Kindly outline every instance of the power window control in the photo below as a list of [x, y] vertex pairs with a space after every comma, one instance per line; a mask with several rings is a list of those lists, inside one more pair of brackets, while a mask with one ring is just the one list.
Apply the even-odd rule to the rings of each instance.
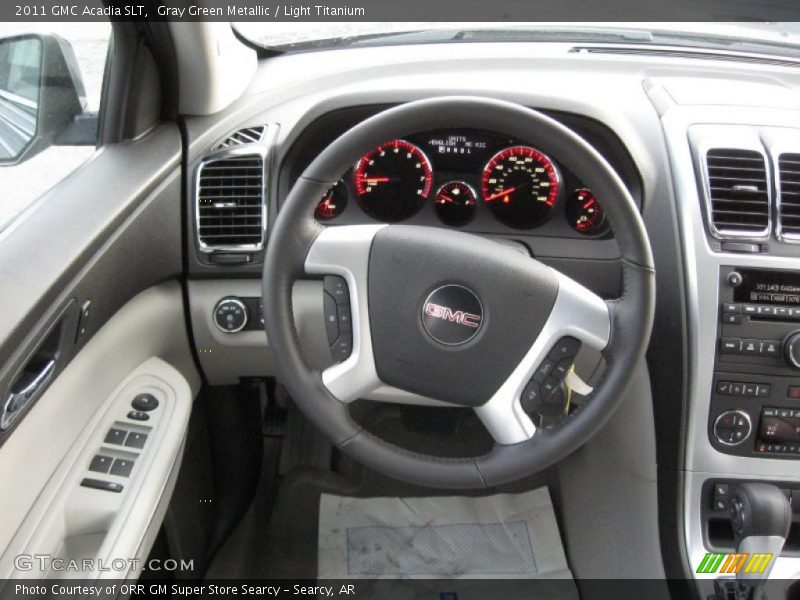
[[80, 486], [94, 489], [119, 493], [123, 490], [123, 485], [118, 483], [90, 478], [84, 478], [81, 482]]
[[124, 445], [128, 447], [140, 449], [144, 447], [147, 438], [147, 434], [132, 432], [130, 432], [127, 437]]
[[114, 428], [110, 429], [105, 438], [104, 442], [108, 444], [113, 444], [122, 445], [124, 442], [126, 437], [127, 431], [121, 429]]
[[103, 473], [108, 473], [109, 470], [113, 461], [114, 460], [110, 457], [102, 455], [95, 455], [90, 463], [89, 470], [94, 472]]
[[126, 415], [130, 419], [140, 421], [146, 421], [150, 419], [149, 413], [136, 410], [132, 410]]
[[122, 477], [127, 477], [129, 476], [134, 465], [134, 461], [126, 459], [115, 458], [109, 474]]

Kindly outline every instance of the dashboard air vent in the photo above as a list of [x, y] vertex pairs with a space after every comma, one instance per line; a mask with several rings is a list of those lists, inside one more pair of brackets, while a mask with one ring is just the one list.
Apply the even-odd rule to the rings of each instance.
[[778, 234], [781, 239], [796, 241], [800, 241], [800, 154], [781, 154], [779, 158], [779, 184], [780, 201], [778, 207]]
[[246, 144], [257, 143], [263, 141], [266, 131], [266, 126], [259, 126], [241, 129], [235, 132], [218, 144], [212, 149], [214, 151]]
[[769, 185], [765, 157], [759, 152], [752, 150], [725, 148], [717, 148], [706, 151], [706, 188], [710, 220], [713, 232], [723, 237], [762, 237], [768, 234], [770, 225], [770, 200]]
[[197, 172], [196, 185], [197, 232], [200, 248], [208, 252], [216, 250], [258, 250], [263, 248], [266, 217], [265, 191], [265, 154], [249, 152], [242, 148], [227, 152], [217, 158], [210, 158], [201, 163]]

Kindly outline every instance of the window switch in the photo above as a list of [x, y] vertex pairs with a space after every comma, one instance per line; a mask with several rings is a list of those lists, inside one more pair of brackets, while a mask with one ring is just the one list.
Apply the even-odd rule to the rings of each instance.
[[108, 473], [112, 463], [113, 459], [110, 457], [98, 454], [94, 456], [89, 466], [89, 470], [100, 473]]
[[147, 438], [147, 434], [132, 432], [130, 432], [127, 437], [124, 445], [128, 447], [140, 449], [144, 447]]
[[105, 438], [104, 442], [108, 444], [114, 444], [121, 445], [124, 443], [127, 431], [121, 429], [111, 428]]
[[123, 490], [123, 485], [115, 482], [106, 481], [90, 478], [84, 478], [80, 485], [84, 487], [105, 491], [109, 491], [119, 493]]
[[134, 465], [134, 461], [126, 459], [115, 458], [109, 474], [122, 477], [127, 477], [129, 476]]

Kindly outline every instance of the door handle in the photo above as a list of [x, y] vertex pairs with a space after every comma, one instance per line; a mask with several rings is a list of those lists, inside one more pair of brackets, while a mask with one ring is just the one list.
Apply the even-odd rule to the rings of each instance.
[[56, 359], [51, 359], [45, 365], [31, 380], [21, 391], [10, 393], [3, 407], [2, 418], [0, 418], [0, 430], [5, 430], [10, 426], [23, 409], [49, 382], [55, 371], [56, 363]]

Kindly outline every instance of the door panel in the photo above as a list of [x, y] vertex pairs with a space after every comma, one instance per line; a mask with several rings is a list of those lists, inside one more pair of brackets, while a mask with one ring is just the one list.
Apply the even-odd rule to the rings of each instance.
[[[77, 558], [146, 556], [160, 522], [178, 468], [192, 401], [200, 388], [200, 378], [193, 361], [185, 325], [182, 289], [174, 280], [146, 290], [131, 300], [99, 330], [63, 371], [10, 436], [0, 451], [0, 481], [15, 482], [0, 495], [0, 548], [5, 549], [0, 562], [0, 578], [15, 576], [41, 577], [47, 573], [14, 571], [14, 556], [23, 553], [50, 553]], [[92, 458], [98, 454], [135, 461], [132, 473], [124, 478], [88, 471]], [[127, 418], [132, 397], [143, 390], [159, 398], [159, 406], [142, 422]], [[148, 439], [142, 448], [109, 442], [106, 437], [110, 427], [146, 434]], [[118, 483], [124, 488], [119, 492], [80, 487], [80, 481], [87, 477]]]

